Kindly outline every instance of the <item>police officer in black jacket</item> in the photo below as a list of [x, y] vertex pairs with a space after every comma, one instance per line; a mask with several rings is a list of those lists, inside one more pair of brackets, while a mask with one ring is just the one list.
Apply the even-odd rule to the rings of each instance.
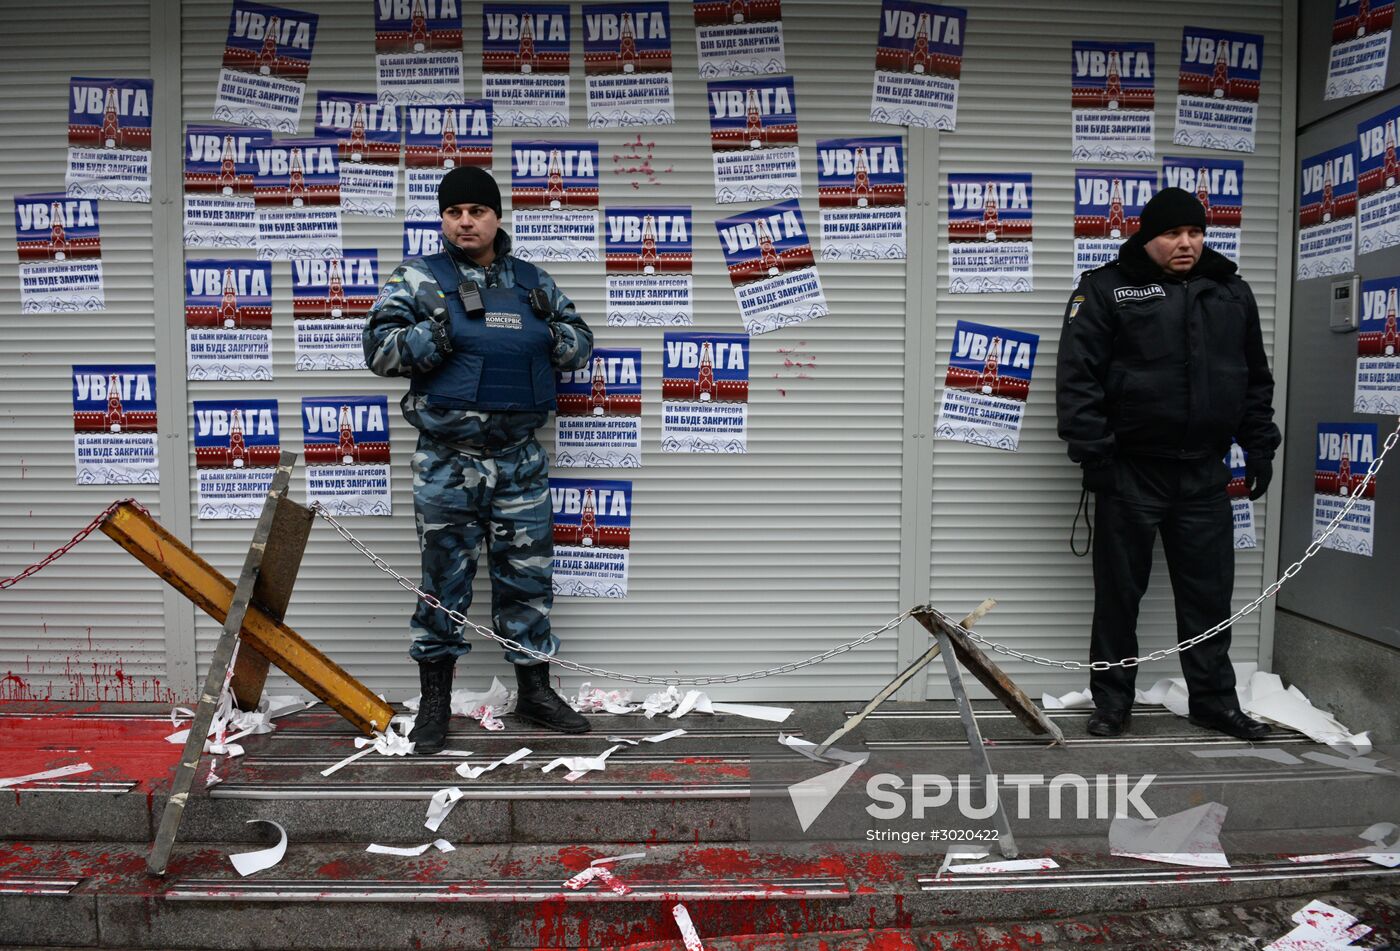
[[[1057, 363], [1057, 428], [1071, 459], [1083, 467], [1083, 488], [1095, 494], [1096, 529], [1093, 547], [1095, 598], [1090, 660], [1115, 662], [1138, 654], [1136, 630], [1139, 603], [1148, 585], [1155, 536], [1161, 534], [1175, 598], [1179, 641], [1203, 632], [1230, 615], [1234, 572], [1231, 510], [1226, 490], [1231, 474], [1224, 460], [1233, 436], [1246, 452], [1250, 499], [1259, 499], [1268, 487], [1280, 434], [1272, 419], [1273, 380], [1265, 355], [1256, 301], [1233, 262], [1204, 245], [1206, 210], [1191, 193], [1168, 187], [1143, 207], [1140, 230], [1122, 245], [1117, 260], [1085, 274], [1068, 304]], [[1194, 724], [1245, 739], [1258, 739], [1270, 730], [1238, 709], [1228, 628], [1180, 655]], [[1128, 727], [1137, 668], [1114, 668], [1089, 675], [1095, 710], [1087, 725], [1092, 736], [1117, 736]]]

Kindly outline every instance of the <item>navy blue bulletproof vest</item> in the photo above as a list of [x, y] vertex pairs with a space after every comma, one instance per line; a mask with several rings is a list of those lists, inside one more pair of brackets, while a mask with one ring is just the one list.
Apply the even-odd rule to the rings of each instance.
[[424, 395], [431, 406], [484, 411], [518, 410], [543, 411], [555, 409], [555, 373], [551, 360], [553, 339], [546, 319], [536, 315], [528, 302], [529, 292], [539, 285], [538, 271], [532, 263], [514, 260], [515, 287], [482, 287], [480, 291], [486, 310], [469, 316], [459, 295], [460, 273], [447, 252], [422, 257], [445, 295], [450, 324], [450, 337], [453, 350], [433, 373], [412, 376], [409, 390]]

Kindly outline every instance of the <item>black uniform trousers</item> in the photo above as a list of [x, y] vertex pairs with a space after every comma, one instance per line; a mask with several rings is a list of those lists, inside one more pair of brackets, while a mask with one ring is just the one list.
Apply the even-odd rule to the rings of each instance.
[[[1096, 493], [1093, 559], [1095, 598], [1090, 657], [1092, 661], [1116, 661], [1139, 654], [1136, 630], [1141, 598], [1148, 587], [1155, 537], [1161, 534], [1175, 601], [1178, 643], [1209, 629], [1230, 615], [1234, 575], [1233, 524], [1227, 489], [1230, 471], [1220, 459], [1181, 460], [1124, 456], [1114, 460], [1113, 489]], [[1182, 670], [1190, 693], [1190, 713], [1210, 715], [1238, 707], [1234, 672], [1229, 659], [1230, 632], [1228, 628], [1180, 654]], [[1096, 708], [1126, 712], [1134, 702], [1136, 667], [1090, 672], [1091, 692]]]

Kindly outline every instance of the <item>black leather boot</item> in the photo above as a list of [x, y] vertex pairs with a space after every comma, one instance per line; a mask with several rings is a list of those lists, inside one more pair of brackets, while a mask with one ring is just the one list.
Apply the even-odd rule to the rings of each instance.
[[519, 691], [514, 712], [523, 719], [557, 732], [572, 734], [588, 733], [592, 728], [587, 720], [568, 705], [549, 685], [549, 666], [546, 662], [528, 666], [515, 665]]
[[451, 687], [454, 673], [455, 657], [444, 660], [419, 664], [421, 694], [418, 711], [408, 739], [414, 742], [414, 755], [430, 755], [441, 751], [445, 746], [451, 709]]

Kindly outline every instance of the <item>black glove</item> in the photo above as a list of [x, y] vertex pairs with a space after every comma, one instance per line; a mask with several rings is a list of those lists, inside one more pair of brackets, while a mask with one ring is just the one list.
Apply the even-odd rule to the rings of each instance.
[[1249, 491], [1248, 496], [1251, 501], [1257, 500], [1264, 496], [1271, 482], [1273, 474], [1273, 468], [1271, 459], [1249, 456], [1246, 460], [1246, 470], [1245, 481]]
[[450, 329], [447, 322], [434, 320], [432, 324], [432, 339], [437, 351], [442, 357], [452, 353], [453, 349], [450, 337]]
[[1099, 459], [1087, 460], [1082, 464], [1082, 485], [1084, 489], [1094, 493], [1111, 492], [1116, 486], [1116, 471], [1111, 457], [1104, 457]]

